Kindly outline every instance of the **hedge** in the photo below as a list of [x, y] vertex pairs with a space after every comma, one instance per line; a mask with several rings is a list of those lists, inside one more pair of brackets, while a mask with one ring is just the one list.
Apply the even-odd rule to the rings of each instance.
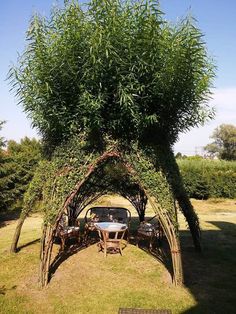
[[210, 197], [215, 198], [221, 197], [224, 198], [236, 198], [236, 162], [234, 161], [213, 160], [205, 159], [198, 157], [187, 157], [189, 158], [177, 159], [186, 189], [190, 197], [198, 199], [206, 199]]

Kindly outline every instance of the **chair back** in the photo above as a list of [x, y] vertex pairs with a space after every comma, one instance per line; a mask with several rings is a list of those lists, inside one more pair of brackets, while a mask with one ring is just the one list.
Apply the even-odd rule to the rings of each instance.
[[131, 218], [131, 214], [129, 210], [125, 208], [119, 207], [93, 207], [89, 209], [88, 209], [85, 216], [85, 223], [90, 222], [116, 222], [123, 223], [129, 225], [130, 223]]

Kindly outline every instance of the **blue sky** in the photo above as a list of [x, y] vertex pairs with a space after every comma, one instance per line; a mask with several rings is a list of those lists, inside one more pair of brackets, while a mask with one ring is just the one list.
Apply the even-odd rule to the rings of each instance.
[[[194, 129], [186, 134], [182, 134], [179, 141], [175, 146], [175, 150], [189, 155], [197, 152], [201, 152], [201, 147], [205, 145], [210, 141], [209, 137], [216, 126], [222, 123], [236, 124], [236, 13], [236, 0], [161, 0], [160, 2], [162, 11], [164, 12], [167, 20], [175, 21], [185, 16], [190, 12], [198, 21], [198, 25], [204, 34], [209, 53], [215, 60], [217, 67], [217, 76], [214, 83], [213, 98], [210, 102], [216, 109], [216, 118], [205, 126]], [[17, 62], [17, 52], [21, 53], [25, 45], [25, 35], [29, 22], [30, 18], [35, 11], [48, 16], [51, 6], [57, 2], [50, 0], [14, 0], [0, 1], [0, 2], [0, 41], [1, 45], [0, 54], [0, 120], [5, 120], [7, 121], [1, 133], [6, 139], [14, 139], [18, 141], [22, 137], [27, 136], [32, 137], [37, 135], [36, 131], [31, 129], [30, 122], [22, 111], [13, 94], [9, 91], [10, 87], [6, 79], [7, 73], [11, 64]], [[64, 1], [57, 1], [61, 3]]]

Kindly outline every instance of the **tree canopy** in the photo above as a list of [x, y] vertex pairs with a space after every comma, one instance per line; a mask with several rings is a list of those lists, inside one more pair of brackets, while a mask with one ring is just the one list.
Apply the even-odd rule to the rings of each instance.
[[[0, 150], [1, 150], [3, 146], [4, 148], [5, 143], [5, 139], [1, 136], [0, 137]], [[3, 126], [5, 122], [6, 121], [0, 121], [0, 131], [1, 131]]]
[[12, 140], [8, 141], [5, 150], [1, 149], [0, 152], [0, 210], [8, 210], [14, 207], [19, 206], [23, 198], [24, 193], [27, 189], [30, 182], [34, 174], [36, 168], [41, 157], [41, 144], [36, 140], [25, 137], [18, 143]]
[[164, 143], [171, 145], [176, 141], [180, 132], [184, 132], [197, 125], [203, 124], [206, 120], [213, 117], [214, 113], [207, 104], [210, 94], [210, 89], [214, 73], [214, 65], [208, 56], [202, 33], [196, 26], [195, 20], [189, 17], [175, 24], [166, 22], [157, 2], [153, 0], [133, 1], [109, 0], [93, 0], [81, 7], [77, 1], [67, 1], [63, 8], [54, 8], [48, 18], [36, 14], [32, 19], [27, 34], [28, 45], [18, 61], [18, 65], [12, 68], [9, 75], [19, 101], [47, 144], [56, 146], [73, 135], [84, 131], [92, 142], [100, 145], [105, 135], [129, 144], [132, 139], [142, 144], [156, 145]]
[[209, 152], [209, 153], [213, 155], [217, 155], [220, 159], [229, 160], [236, 160], [236, 127], [235, 125], [227, 124], [222, 124], [216, 128], [213, 133], [211, 137], [214, 141], [206, 146], [205, 145], [205, 150]]

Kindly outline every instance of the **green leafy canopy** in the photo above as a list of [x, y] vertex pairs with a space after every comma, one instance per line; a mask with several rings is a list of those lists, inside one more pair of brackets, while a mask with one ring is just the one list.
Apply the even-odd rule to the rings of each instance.
[[187, 18], [175, 25], [166, 22], [157, 1], [150, 0], [136, 1], [106, 0], [92, 0], [82, 8], [77, 1], [67, 1], [63, 8], [54, 8], [48, 18], [35, 15], [32, 19], [27, 34], [28, 46], [19, 59], [17, 66], [12, 68], [9, 74], [13, 88], [33, 124], [42, 135], [44, 140], [51, 145], [57, 145], [77, 133], [86, 132], [93, 141], [99, 142], [107, 135], [126, 143], [133, 140], [143, 144], [155, 145], [166, 143], [171, 145], [177, 140], [179, 133], [201, 124], [214, 116], [213, 110], [208, 107], [207, 103], [214, 74], [214, 66], [208, 55], [201, 31], [196, 26], [193, 18]]
[[211, 137], [214, 141], [211, 143], [205, 146], [205, 150], [211, 155], [213, 156], [217, 156], [221, 159], [228, 160], [236, 160], [236, 127], [235, 125], [227, 124], [220, 124], [214, 131]]
[[25, 137], [18, 143], [12, 140], [7, 141], [6, 150], [0, 149], [0, 210], [8, 210], [16, 208], [21, 205], [21, 200], [22, 202], [24, 192], [28, 189], [29, 183], [34, 175], [35, 170], [41, 157], [41, 144], [36, 140]]

